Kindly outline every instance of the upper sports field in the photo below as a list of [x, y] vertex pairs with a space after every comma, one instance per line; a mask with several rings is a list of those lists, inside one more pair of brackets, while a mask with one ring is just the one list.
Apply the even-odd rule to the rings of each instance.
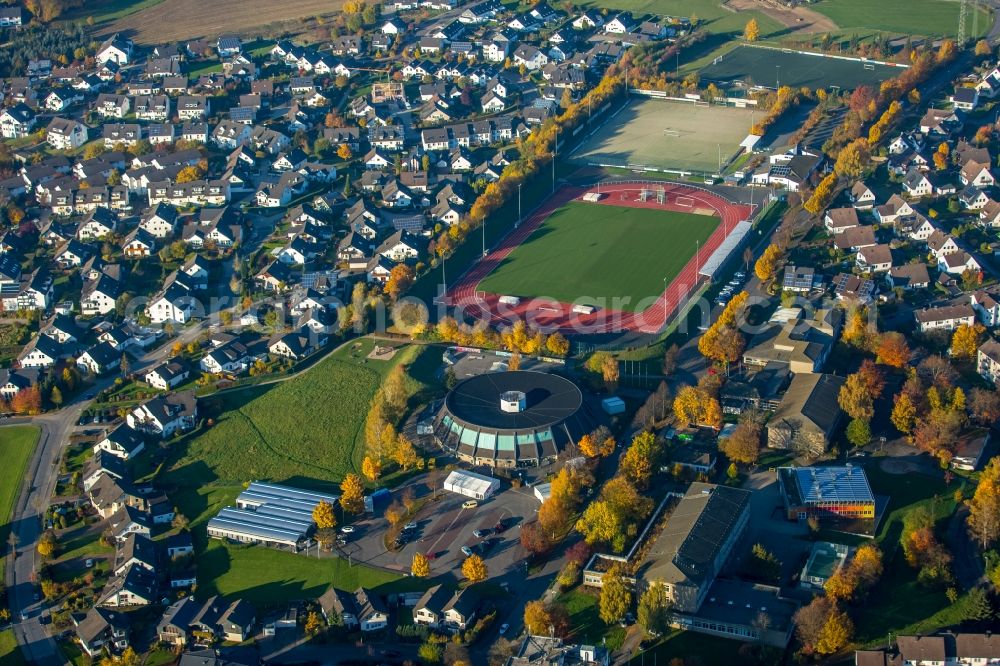
[[719, 171], [720, 161], [724, 164], [739, 148], [740, 143], [749, 133], [752, 123], [752, 115], [749, 110], [723, 106], [702, 107], [689, 103], [643, 98], [635, 98], [623, 109], [585, 140], [571, 156], [572, 160], [616, 166], [641, 165], [656, 168], [715, 174]]
[[669, 285], [695, 254], [697, 243], [704, 244], [721, 221], [715, 216], [642, 208], [632, 208], [571, 201], [554, 212], [521, 244], [514, 249], [476, 288], [482, 291], [525, 298], [547, 297], [566, 303], [586, 303], [606, 308], [613, 305], [613, 299], [628, 299], [617, 304], [617, 309], [632, 312], [650, 305], [649, 300], [665, 291], [664, 277]]
[[699, 73], [703, 80], [722, 82], [742, 81], [754, 85], [773, 88], [779, 85], [792, 87], [829, 88], [834, 86], [844, 89], [853, 89], [862, 85], [869, 85], [877, 88], [882, 81], [898, 76], [903, 70], [893, 66], [790, 52], [776, 48], [741, 45], [720, 56], [718, 61], [701, 69]]

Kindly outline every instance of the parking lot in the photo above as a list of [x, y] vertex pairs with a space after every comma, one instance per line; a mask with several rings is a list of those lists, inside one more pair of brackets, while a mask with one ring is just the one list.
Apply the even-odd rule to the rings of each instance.
[[[488, 540], [491, 544], [486, 552], [479, 552], [486, 562], [491, 579], [509, 583], [508, 574], [512, 576], [522, 567], [526, 554], [520, 543], [520, 526], [533, 519], [540, 505], [530, 488], [505, 488], [492, 498], [479, 501], [476, 508], [461, 507], [470, 498], [440, 489], [435, 500], [430, 489], [424, 484], [413, 484], [415, 497], [428, 499], [414, 519], [415, 529], [406, 531], [408, 541], [398, 550], [387, 550], [384, 541], [388, 525], [381, 513], [353, 524], [354, 530], [340, 550], [355, 561], [405, 572], [410, 570], [414, 554], [423, 553], [430, 559], [431, 575], [436, 576], [451, 572], [457, 580], [461, 578], [461, 566], [467, 556], [462, 551], [463, 545], [479, 551]], [[493, 533], [493, 529], [502, 520], [504, 528], [500, 534]], [[481, 538], [474, 535], [477, 529], [485, 532]], [[396, 490], [394, 498], [402, 491]]]

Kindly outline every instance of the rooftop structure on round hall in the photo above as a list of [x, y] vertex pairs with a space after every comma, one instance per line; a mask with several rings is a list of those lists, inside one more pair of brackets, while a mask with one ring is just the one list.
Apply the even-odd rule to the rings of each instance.
[[496, 467], [524, 467], [544, 465], [555, 461], [560, 451], [570, 442], [575, 442], [598, 426], [601, 420], [587, 405], [579, 387], [570, 380], [554, 374], [530, 371], [510, 371], [478, 375], [460, 382], [447, 396], [435, 420], [435, 435], [445, 448], [455, 451], [459, 458], [472, 464]]

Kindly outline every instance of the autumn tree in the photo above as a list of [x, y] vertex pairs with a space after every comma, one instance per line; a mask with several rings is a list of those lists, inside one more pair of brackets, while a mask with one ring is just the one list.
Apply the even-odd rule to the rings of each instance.
[[349, 145], [343, 143], [338, 146], [337, 152], [337, 156], [341, 159], [345, 161], [352, 159], [353, 153]]
[[195, 181], [201, 179], [204, 173], [198, 165], [190, 165], [183, 168], [178, 172], [175, 180], [178, 183], [186, 183]]
[[44, 559], [50, 559], [55, 556], [58, 548], [58, 544], [55, 535], [50, 531], [46, 531], [39, 539], [36, 548], [39, 555]]
[[367, 479], [373, 482], [378, 480], [382, 473], [381, 464], [377, 459], [367, 454], [364, 458], [362, 465], [362, 472]]
[[987, 56], [991, 55], [992, 51], [991, 47], [988, 41], [984, 39], [981, 39], [976, 42], [974, 50], [974, 54], [980, 57]]
[[1000, 536], [1000, 458], [994, 457], [988, 462], [981, 475], [974, 494], [968, 504], [969, 508], [969, 515], [967, 520], [970, 534], [980, 543], [983, 549], [997, 541]]
[[546, 338], [546, 350], [551, 354], [558, 357], [564, 357], [568, 355], [570, 351], [570, 344], [566, 337], [559, 332], [555, 332]]
[[521, 546], [533, 556], [541, 555], [548, 552], [554, 545], [548, 531], [540, 524], [540, 521], [534, 521], [527, 524], [520, 530], [519, 539]]
[[318, 529], [329, 529], [336, 527], [336, 520], [333, 507], [331, 503], [325, 500], [321, 500], [314, 508], [312, 512], [312, 518]]
[[418, 464], [419, 456], [414, 446], [409, 438], [402, 434], [398, 434], [392, 454], [392, 457], [399, 467], [405, 471], [414, 467]]
[[620, 465], [620, 471], [633, 483], [639, 488], [643, 488], [647, 486], [661, 449], [654, 434], [650, 432], [642, 432], [635, 436], [621, 460]]
[[834, 194], [838, 181], [838, 177], [836, 173], [829, 173], [817, 186], [813, 192], [803, 205], [804, 209], [816, 216], [827, 208]]
[[399, 263], [392, 268], [388, 279], [385, 285], [385, 292], [395, 301], [400, 295], [411, 287], [415, 279], [415, 273], [413, 268], [407, 264], [403, 263]]
[[758, 278], [763, 282], [768, 282], [774, 278], [776, 274], [782, 253], [781, 249], [776, 245], [771, 243], [764, 251], [755, 263], [754, 270]]
[[915, 425], [917, 413], [916, 407], [908, 394], [904, 392], [897, 395], [895, 401], [893, 409], [890, 417], [893, 424], [899, 431], [905, 435], [911, 434]]
[[602, 577], [599, 601], [599, 616], [607, 624], [612, 624], [620, 621], [631, 606], [632, 596], [628, 583], [624, 577], [621, 565], [616, 562]]
[[863, 137], [854, 140], [841, 150], [834, 165], [835, 173], [843, 177], [853, 179], [859, 178], [867, 168], [870, 160], [870, 152], [867, 139]]
[[951, 355], [955, 358], [965, 360], [970, 360], [975, 358], [981, 337], [986, 330], [979, 322], [972, 325], [962, 324], [956, 328], [953, 334], [951, 344]]
[[357, 474], [349, 473], [342, 482], [340, 486], [342, 493], [339, 501], [344, 510], [350, 513], [359, 514], [364, 511], [364, 487], [361, 479]]
[[880, 334], [876, 348], [876, 360], [878, 363], [901, 369], [906, 368], [909, 364], [911, 356], [911, 352], [904, 335], [898, 332], [892, 331]]
[[1000, 395], [995, 390], [980, 388], [972, 388], [969, 397], [968, 405], [969, 411], [973, 418], [983, 425], [989, 426], [1000, 420]]
[[747, 42], [753, 42], [757, 41], [760, 35], [760, 30], [757, 22], [755, 18], [751, 18], [745, 25], [743, 36]]
[[637, 608], [637, 621], [649, 634], [663, 634], [668, 629], [670, 602], [665, 585], [658, 582], [652, 582], [640, 597]]
[[851, 418], [870, 421], [874, 413], [874, 402], [880, 395], [884, 387], [884, 379], [881, 372], [871, 361], [866, 359], [858, 371], [846, 377], [838, 396], [839, 405]]
[[423, 553], [416, 552], [413, 557], [411, 567], [411, 575], [415, 577], [422, 578], [426, 577], [430, 575], [430, 567], [428, 559]]
[[524, 608], [523, 618], [523, 622], [530, 635], [547, 635], [550, 627], [552, 623], [549, 605], [545, 602], [541, 600], [534, 600], [526, 604]]
[[763, 428], [760, 423], [753, 421], [745, 422], [741, 421], [728, 437], [720, 438], [718, 443], [720, 449], [731, 461], [751, 465], [756, 464], [760, 451]]
[[848, 644], [853, 635], [854, 625], [847, 613], [834, 604], [828, 617], [819, 635], [815, 648], [816, 652], [821, 655], [830, 655], [838, 652]]
[[487, 567], [483, 559], [478, 554], [473, 554], [465, 559], [461, 568], [463, 577], [472, 583], [477, 583], [486, 580], [488, 573]]
[[673, 404], [675, 416], [680, 424], [684, 426], [692, 424], [697, 425], [703, 425], [716, 428], [720, 427], [722, 418], [721, 409], [717, 399], [708, 394], [703, 388], [687, 386], [681, 389], [676, 396]]
[[597, 500], [590, 503], [576, 524], [576, 529], [583, 535], [586, 542], [591, 545], [599, 543], [612, 543], [616, 537], [622, 537], [623, 526], [621, 517], [607, 501]]

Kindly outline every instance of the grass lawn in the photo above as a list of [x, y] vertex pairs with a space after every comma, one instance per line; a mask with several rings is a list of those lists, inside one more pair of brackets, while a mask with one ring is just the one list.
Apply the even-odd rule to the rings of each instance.
[[0, 632], [0, 666], [20, 666], [26, 664], [22, 654], [18, 646], [14, 633], [12, 629], [8, 629]]
[[0, 529], [0, 538], [5, 543], [9, 530], [9, 521], [13, 506], [21, 487], [27, 465], [40, 435], [40, 429], [34, 426], [11, 426], [0, 428], [0, 453], [6, 461], [0, 473], [0, 516], [4, 520]]
[[332, 558], [317, 559], [256, 546], [231, 546], [212, 540], [198, 558], [198, 597], [202, 598], [215, 594], [244, 599], [254, 604], [258, 609], [296, 599], [313, 599], [321, 595], [331, 583], [339, 589], [353, 591], [361, 586], [372, 588], [384, 595], [393, 592], [424, 589], [432, 583], [375, 569], [362, 565], [349, 566], [348, 561]]
[[[191, 521], [198, 559], [199, 597], [216, 593], [239, 596], [259, 604], [316, 596], [331, 582], [351, 590], [362, 584], [377, 587], [397, 580], [399, 576], [331, 559], [317, 559], [256, 547], [239, 547], [208, 539], [204, 525], [223, 506], [232, 504], [246, 481], [267, 480], [332, 491], [348, 472], [359, 471], [364, 453], [364, 421], [371, 399], [384, 377], [398, 364], [413, 364], [417, 378], [425, 378], [430, 371], [424, 356], [441, 358], [439, 349], [414, 346], [403, 347], [389, 362], [366, 359], [375, 344], [368, 338], [349, 343], [298, 376], [280, 384], [231, 391], [205, 399], [204, 411], [217, 421], [212, 427], [174, 445], [174, 455], [157, 478], [179, 510]], [[432, 388], [415, 378], [410, 385], [413, 404], [424, 399]]]
[[572, 632], [571, 640], [578, 643], [597, 644], [603, 643], [611, 650], [617, 650], [624, 642], [626, 633], [625, 629], [616, 625], [610, 627], [600, 620], [597, 595], [588, 593], [578, 587], [558, 597], [557, 601], [565, 605], [570, 615], [570, 623], [572, 627]]
[[885, 572], [882, 578], [870, 592], [866, 603], [854, 609], [856, 640], [863, 644], [884, 640], [887, 632], [900, 633], [928, 633], [961, 620], [961, 602], [951, 605], [942, 589], [928, 588], [917, 581], [917, 570], [907, 564], [899, 544], [905, 515], [919, 507], [933, 505], [939, 521], [945, 521], [955, 510], [954, 491], [965, 481], [957, 480], [948, 487], [941, 478], [917, 473], [901, 475], [886, 474], [880, 467], [877, 459], [864, 467], [873, 492], [891, 497], [887, 515], [882, 521], [876, 539], [886, 558]]
[[741, 663], [742, 659], [738, 653], [743, 642], [697, 633], [692, 631], [674, 630], [665, 635], [655, 646], [631, 659], [628, 663], [644, 663], [646, 658], [658, 663], [659, 659], [663, 659], [665, 664], [676, 658], [682, 659], [697, 658], [700, 665], [707, 666], [725, 666]]
[[704, 242], [719, 224], [718, 217], [675, 212], [571, 202], [553, 213], [523, 244], [513, 250], [501, 264], [478, 285], [477, 289], [495, 293], [531, 297], [547, 296], [565, 302], [582, 302], [615, 307], [614, 299], [624, 299], [616, 309], [634, 310], [646, 307], [651, 302], [639, 303], [662, 293], [664, 286], [663, 279], [672, 280], [693, 256], [697, 241]]
[[365, 359], [374, 344], [369, 340], [362, 340], [344, 347], [299, 376], [279, 384], [254, 387], [205, 399], [207, 412], [216, 423], [187, 442], [182, 456], [172, 464], [164, 479], [168, 482], [191, 487], [206, 483], [239, 484], [252, 480], [292, 481], [309, 479], [314, 487], [339, 483], [348, 472], [359, 471], [364, 452], [363, 426], [369, 403], [382, 380], [396, 364], [413, 362], [424, 348], [407, 346], [388, 362]]
[[[832, 19], [842, 30], [855, 29], [932, 36], [954, 36], [958, 20], [960, 4], [957, 0], [880, 0], [876, 3], [869, 0], [823, 0], [808, 7]], [[988, 31], [991, 23], [988, 12], [981, 9], [977, 25], [980, 36]], [[971, 7], [966, 28], [972, 29]]]

